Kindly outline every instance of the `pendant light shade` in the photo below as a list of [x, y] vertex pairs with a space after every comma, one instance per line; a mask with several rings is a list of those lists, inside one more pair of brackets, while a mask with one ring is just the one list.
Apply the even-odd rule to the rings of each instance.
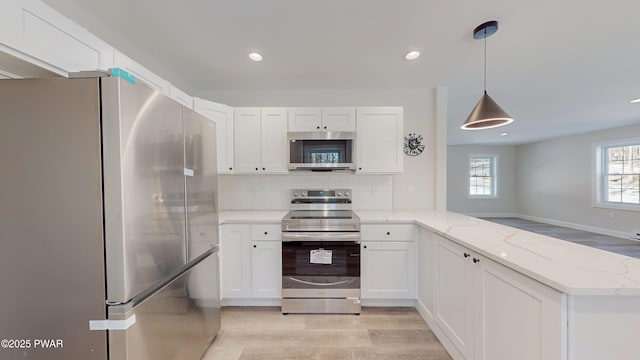
[[484, 64], [485, 68], [484, 77], [484, 94], [461, 127], [464, 130], [477, 130], [488, 129], [503, 126], [511, 123], [515, 120], [505, 111], [487, 94], [486, 87], [486, 38], [494, 34], [498, 29], [498, 21], [488, 21], [475, 28], [473, 34], [474, 39], [485, 39], [485, 60]]
[[467, 130], [478, 130], [498, 127], [506, 125], [514, 121], [514, 119], [499, 106], [485, 91], [483, 96], [476, 105], [460, 129]]

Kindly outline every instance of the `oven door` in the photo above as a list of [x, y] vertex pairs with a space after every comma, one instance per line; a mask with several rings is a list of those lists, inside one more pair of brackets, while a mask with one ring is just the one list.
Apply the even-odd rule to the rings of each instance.
[[283, 295], [289, 293], [296, 294], [298, 291], [286, 291], [297, 289], [313, 289], [318, 290], [341, 289], [360, 289], [360, 248], [359, 241], [335, 241], [311, 240], [307, 241], [282, 241], [282, 281]]

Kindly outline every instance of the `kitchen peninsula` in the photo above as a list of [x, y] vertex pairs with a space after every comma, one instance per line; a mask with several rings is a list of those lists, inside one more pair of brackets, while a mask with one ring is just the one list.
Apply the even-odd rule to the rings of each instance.
[[[402, 293], [409, 296], [424, 319], [455, 359], [507, 359], [510, 354], [519, 354], [518, 359], [559, 359], [584, 360], [609, 358], [633, 359], [640, 349], [633, 338], [640, 330], [640, 260], [635, 259], [454, 213], [434, 211], [366, 211], [357, 211], [362, 221], [362, 242], [367, 242], [371, 238], [389, 236], [388, 243], [399, 241], [396, 229], [404, 232], [399, 237], [413, 237], [417, 251], [406, 253], [414, 257], [417, 264], [407, 279], [415, 281], [415, 289]], [[221, 211], [220, 216], [223, 235], [225, 224], [279, 223], [284, 211]], [[382, 291], [367, 292], [365, 260], [363, 257], [363, 305], [393, 303]], [[381, 298], [387, 299], [368, 299], [367, 294]], [[395, 289], [386, 294], [400, 293]], [[251, 305], [250, 299], [246, 299], [245, 305]], [[409, 224], [414, 230], [407, 233]], [[388, 271], [394, 271], [390, 265]]]

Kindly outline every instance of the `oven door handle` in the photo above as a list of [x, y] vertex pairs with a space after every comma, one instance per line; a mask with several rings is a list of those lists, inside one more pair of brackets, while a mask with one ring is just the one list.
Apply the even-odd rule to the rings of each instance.
[[340, 285], [344, 284], [348, 282], [348, 280], [341, 281], [329, 283], [319, 283], [302, 280], [293, 277], [289, 277], [290, 280], [309, 285], [326, 286], [333, 286]]
[[359, 243], [360, 239], [360, 232], [282, 232], [282, 242], [305, 241], [355, 241]]

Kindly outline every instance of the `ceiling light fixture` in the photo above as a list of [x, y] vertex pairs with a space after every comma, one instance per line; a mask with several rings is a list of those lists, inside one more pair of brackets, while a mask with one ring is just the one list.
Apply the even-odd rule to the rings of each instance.
[[409, 52], [405, 55], [405, 58], [408, 60], [414, 60], [420, 57], [420, 51], [414, 50]]
[[464, 130], [477, 130], [493, 128], [506, 125], [511, 123], [515, 120], [507, 113], [487, 94], [486, 87], [486, 38], [496, 33], [498, 29], [498, 21], [488, 21], [475, 28], [473, 32], [473, 38], [477, 40], [484, 39], [484, 94], [464, 123], [460, 128]]
[[259, 62], [262, 61], [263, 58], [261, 54], [254, 52], [248, 55], [251, 60], [255, 62]]
[[636, 98], [638, 99], [631, 100], [630, 103], [640, 103], [640, 98]]

